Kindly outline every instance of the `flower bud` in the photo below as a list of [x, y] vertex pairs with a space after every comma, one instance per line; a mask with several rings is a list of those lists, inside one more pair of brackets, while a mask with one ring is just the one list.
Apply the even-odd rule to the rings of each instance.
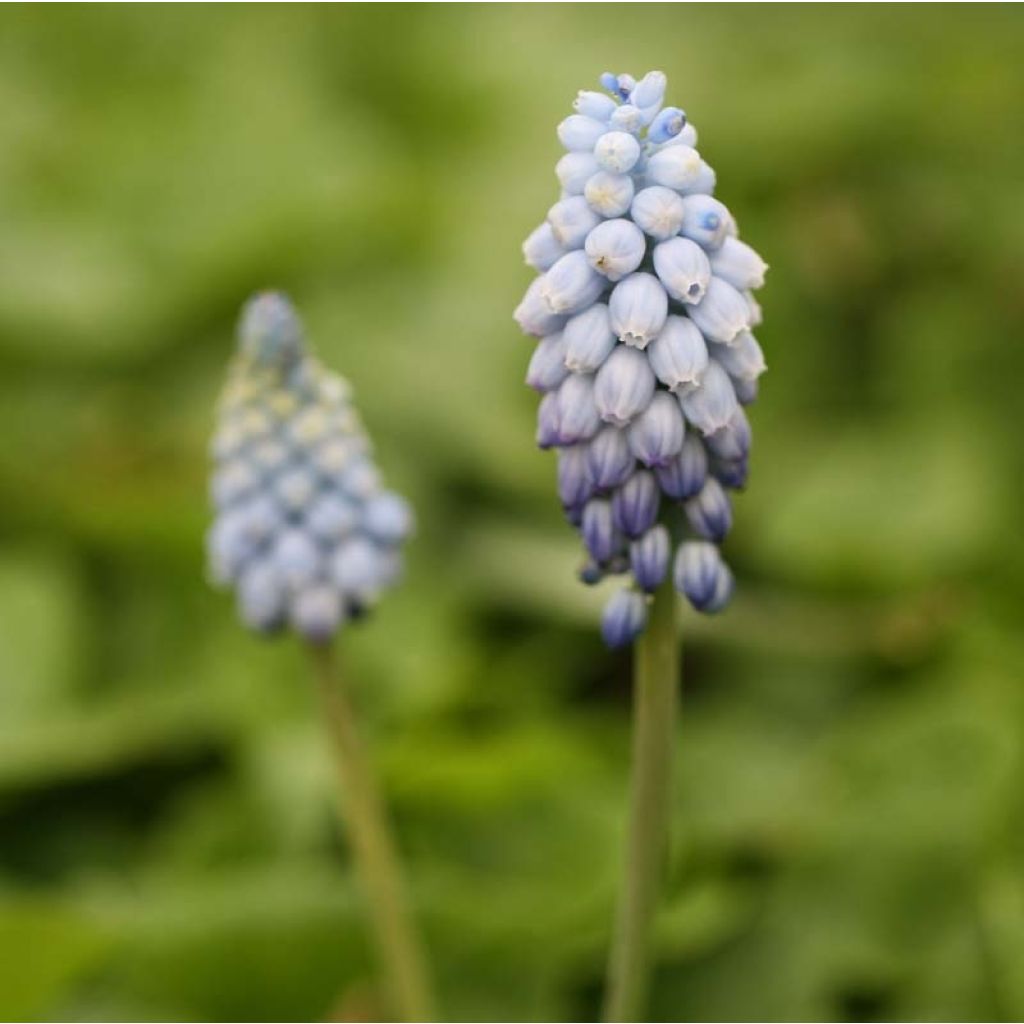
[[352, 440], [335, 437], [317, 446], [311, 456], [310, 461], [312, 466], [324, 477], [328, 479], [337, 478], [362, 452]]
[[680, 453], [665, 465], [654, 469], [660, 487], [667, 497], [677, 500], [685, 500], [699, 493], [703, 487], [707, 476], [708, 462], [705, 446], [695, 434], [686, 433]]
[[647, 610], [646, 601], [643, 595], [629, 589], [620, 589], [614, 593], [608, 601], [603, 612], [601, 626], [603, 639], [608, 647], [614, 649], [627, 646], [644, 630], [647, 620]]
[[561, 445], [571, 445], [590, 438], [596, 434], [601, 425], [599, 413], [595, 400], [595, 378], [591, 375], [569, 374], [557, 391], [558, 399], [558, 413]]
[[700, 386], [679, 395], [680, 404], [686, 419], [706, 436], [726, 425], [739, 408], [731, 380], [719, 364], [712, 360], [708, 364], [700, 381]]
[[734, 588], [734, 578], [730, 569], [722, 562], [720, 571], [717, 576], [715, 589], [711, 599], [703, 610], [706, 614], [714, 614], [724, 609], [731, 600]]
[[613, 94], [618, 98], [622, 100], [627, 98], [629, 94], [623, 95], [620, 90], [617, 74], [609, 72], [605, 72], [600, 75], [599, 81], [602, 87]]
[[708, 258], [698, 244], [688, 239], [676, 237], [661, 243], [655, 247], [653, 258], [656, 273], [670, 296], [678, 301], [689, 304], [698, 303], [703, 298], [711, 276], [711, 270]]
[[282, 524], [282, 516], [277, 504], [269, 494], [258, 494], [238, 510], [238, 519], [246, 539], [254, 545], [262, 545], [272, 537]]
[[218, 509], [226, 509], [252, 493], [258, 482], [258, 477], [249, 464], [241, 461], [227, 463], [216, 471], [211, 480], [210, 491], [211, 499]]
[[646, 356], [637, 350], [617, 345], [597, 372], [594, 391], [594, 400], [601, 419], [616, 426], [625, 426], [650, 403], [655, 389], [655, 377]]
[[741, 292], [749, 289], [762, 287], [767, 266], [755, 250], [736, 238], [726, 237], [719, 248], [710, 255], [710, 265], [713, 273]]
[[333, 493], [324, 493], [312, 504], [306, 516], [306, 525], [316, 538], [326, 543], [335, 543], [355, 530], [359, 521], [356, 506], [341, 494]]
[[272, 548], [270, 556], [274, 567], [284, 585], [291, 590], [296, 590], [313, 582], [317, 576], [320, 566], [320, 553], [314, 541], [301, 529], [292, 527], [280, 532]]
[[301, 322], [295, 309], [285, 296], [277, 292], [263, 292], [252, 297], [243, 307], [238, 328], [242, 352], [257, 365], [268, 367], [283, 367], [293, 363], [301, 357], [304, 344], [304, 334]]
[[724, 205], [710, 196], [701, 193], [683, 196], [684, 218], [680, 231], [681, 235], [694, 241], [709, 251], [721, 247], [727, 235], [732, 216]]
[[612, 291], [609, 301], [611, 325], [618, 338], [628, 345], [643, 350], [663, 327], [668, 313], [668, 296], [656, 277], [647, 273], [633, 273], [618, 283]]
[[273, 486], [275, 494], [285, 511], [291, 513], [297, 513], [307, 507], [317, 491], [317, 479], [306, 467], [296, 466], [277, 476]]
[[653, 120], [649, 128], [647, 138], [650, 143], [661, 144], [666, 142], [678, 135], [686, 125], [686, 114], [678, 107], [668, 107], [661, 110]]
[[659, 381], [671, 390], [680, 393], [691, 389], [697, 385], [708, 365], [709, 355], [703, 336], [690, 319], [674, 315], [668, 317], [662, 330], [647, 348], [647, 355], [651, 366]]
[[623, 484], [634, 472], [636, 462], [628, 441], [628, 431], [611, 425], [605, 425], [589, 443], [587, 451], [587, 463], [589, 472], [594, 484], [598, 489], [607, 490]]
[[737, 400], [741, 405], [746, 406], [752, 404], [757, 398], [759, 387], [758, 380], [734, 379], [733, 382]]
[[599, 563], [607, 562], [622, 546], [622, 540], [614, 526], [612, 518], [611, 504], [607, 499], [593, 498], [584, 506], [581, 528], [584, 543], [591, 556]]
[[675, 588], [686, 597], [698, 611], [709, 610], [722, 586], [721, 580], [728, 572], [716, 545], [707, 541], [686, 541], [679, 546], [674, 563], [673, 580]]
[[759, 326], [763, 322], [762, 308], [750, 290], [742, 293], [748, 307], [748, 323], [751, 328]]
[[635, 224], [625, 219], [615, 219], [605, 221], [593, 229], [587, 237], [584, 250], [591, 267], [613, 282], [617, 282], [634, 271], [640, 264], [644, 256], [645, 242], [643, 234]]
[[655, 476], [648, 470], [637, 470], [625, 483], [615, 490], [612, 497], [612, 512], [614, 524], [622, 533], [631, 538], [638, 537], [654, 525], [658, 515], [660, 493]]
[[564, 346], [563, 362], [566, 368], [576, 373], [594, 373], [600, 368], [616, 344], [616, 338], [610, 327], [608, 307], [602, 303], [596, 303], [568, 320], [562, 335]]
[[734, 461], [747, 458], [750, 451], [752, 436], [749, 422], [742, 408], [738, 407], [727, 424], [707, 436], [704, 441], [711, 453], [721, 460]]
[[290, 603], [289, 615], [293, 628], [301, 635], [313, 643], [324, 643], [330, 640], [341, 624], [342, 618], [342, 607], [338, 592], [330, 584], [318, 584], [302, 590], [293, 597]]
[[347, 601], [362, 605], [373, 603], [385, 583], [378, 548], [366, 538], [355, 536], [343, 541], [335, 550], [330, 563], [331, 580]]
[[513, 315], [516, 321], [524, 333], [539, 337], [552, 334], [562, 329], [565, 323], [566, 317], [552, 313], [540, 294], [545, 282], [545, 277], [534, 278]]
[[364, 506], [364, 529], [372, 539], [385, 546], [395, 546], [410, 536], [414, 528], [414, 516], [408, 503], [400, 496], [392, 492], [380, 492], [369, 499]]
[[544, 276], [541, 291], [541, 297], [554, 314], [571, 315], [588, 307], [600, 296], [606, 285], [606, 280], [590, 266], [586, 254], [581, 250], [574, 250], [559, 259]]
[[580, 115], [606, 123], [617, 107], [616, 101], [602, 93], [594, 91], [580, 90], [573, 104], [574, 110]]
[[629, 446], [636, 458], [649, 468], [666, 465], [681, 451], [685, 430], [685, 422], [677, 400], [665, 391], [658, 391], [654, 395], [649, 405], [634, 418], [629, 428]]
[[720, 542], [724, 539], [732, 525], [732, 510], [729, 498], [716, 478], [709, 475], [700, 493], [685, 502], [685, 510], [687, 519], [694, 532], [704, 539]]
[[685, 190], [685, 195], [705, 195], [710, 196], [713, 194], [716, 184], [716, 175], [714, 171], [705, 161], [701, 160], [700, 170], [696, 179], [689, 188]]
[[682, 197], [672, 189], [658, 185], [654, 185], [637, 192], [631, 204], [631, 216], [634, 222], [647, 234], [657, 240], [667, 240], [678, 234], [683, 222], [685, 210]]
[[587, 462], [587, 451], [584, 445], [562, 449], [558, 453], [558, 492], [562, 505], [567, 508], [581, 507], [592, 497], [594, 488]]
[[380, 477], [376, 468], [369, 459], [361, 457], [352, 460], [345, 469], [340, 482], [344, 490], [355, 499], [362, 500], [367, 498], [380, 487]]
[[754, 335], [748, 331], [742, 331], [729, 345], [713, 344], [709, 350], [716, 361], [720, 363], [734, 381], [739, 380], [755, 381], [766, 369], [762, 350]]
[[568, 375], [569, 370], [566, 365], [565, 358], [567, 349], [564, 332], [558, 332], [542, 339], [535, 349], [530, 361], [526, 376], [526, 384], [535, 390], [543, 393], [556, 389]]
[[627, 174], [616, 174], [601, 170], [589, 179], [584, 190], [584, 197], [592, 209], [603, 217], [619, 217], [628, 211], [634, 194], [633, 178]]
[[712, 277], [703, 298], [700, 302], [688, 308], [687, 313], [708, 341], [724, 344], [731, 344], [739, 334], [748, 328], [749, 311], [743, 296], [730, 285], [716, 277]]
[[671, 543], [669, 533], [665, 526], [659, 524], [654, 526], [630, 544], [630, 562], [635, 581], [642, 590], [652, 593], [662, 583], [668, 570], [671, 551]]
[[613, 130], [606, 133], [599, 138], [594, 148], [594, 155], [600, 167], [611, 174], [619, 175], [630, 172], [640, 157], [640, 145], [634, 135], [627, 132]]
[[565, 252], [555, 239], [551, 226], [545, 221], [530, 234], [523, 244], [523, 253], [525, 262], [539, 271], [544, 271], [550, 268]]
[[556, 175], [564, 192], [570, 195], [579, 195], [583, 194], [586, 183], [600, 169], [592, 152], [572, 152], [564, 154], [556, 165]]
[[629, 103], [618, 106], [609, 120], [609, 125], [612, 130], [616, 130], [632, 134], [636, 134], [643, 128], [644, 122], [643, 112], [635, 106]]
[[646, 177], [651, 183], [678, 190], [688, 189], [697, 179], [700, 171], [701, 159], [696, 150], [684, 145], [671, 145], [658, 150], [648, 158], [645, 169]]
[[558, 391], [553, 391], [545, 394], [538, 408], [536, 439], [538, 447], [545, 449], [556, 446], [560, 443], [561, 433], [560, 429]]
[[552, 206], [548, 212], [547, 220], [551, 227], [555, 239], [565, 250], [573, 250], [582, 248], [587, 236], [601, 221], [601, 217], [592, 210], [585, 197], [581, 195], [575, 195], [560, 201]]
[[749, 463], [746, 457], [740, 459], [732, 460], [715, 459], [712, 469], [713, 474], [725, 488], [738, 489], [745, 487], [749, 472]]
[[607, 124], [598, 119], [580, 114], [573, 114], [563, 120], [558, 126], [557, 132], [559, 140], [565, 149], [571, 151], [592, 151], [597, 141], [608, 129]]
[[630, 102], [640, 108], [645, 108], [661, 104], [663, 100], [667, 83], [667, 79], [664, 73], [659, 71], [650, 71], [635, 86], [630, 95]]
[[206, 539], [207, 553], [211, 579], [217, 585], [226, 585], [237, 579], [253, 551], [253, 544], [246, 534], [244, 519], [238, 512], [230, 512], [218, 519], [208, 531]]
[[269, 632], [279, 627], [283, 622], [286, 605], [286, 596], [276, 571], [268, 561], [259, 561], [247, 568], [238, 582], [238, 609], [243, 622], [248, 628], [260, 632]]

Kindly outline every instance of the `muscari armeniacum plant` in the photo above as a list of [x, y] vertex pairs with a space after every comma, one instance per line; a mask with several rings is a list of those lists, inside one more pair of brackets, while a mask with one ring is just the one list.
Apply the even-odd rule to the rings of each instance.
[[735, 219], [715, 196], [715, 173], [696, 149], [697, 133], [680, 108], [663, 106], [666, 76], [654, 70], [638, 81], [628, 74], [602, 74], [602, 91], [581, 91], [556, 133], [566, 152], [555, 166], [562, 195], [522, 246], [526, 262], [538, 272], [514, 314], [523, 331], [539, 339], [525, 381], [541, 394], [536, 437], [539, 447], [557, 449], [557, 491], [569, 522], [580, 531], [587, 556], [579, 577], [589, 585], [614, 576], [628, 580], [606, 601], [601, 630], [609, 647], [635, 644], [634, 706], [636, 715], [631, 823], [625, 879], [611, 955], [606, 1015], [624, 1021], [642, 1012], [648, 969], [648, 934], [666, 840], [667, 785], [679, 676], [675, 589], [700, 613], [719, 612], [731, 599], [734, 580], [718, 549], [732, 525], [731, 492], [745, 486], [752, 433], [744, 407], [754, 401], [765, 362], [752, 330], [762, 319], [753, 291], [762, 286], [766, 265], [754, 250], [739, 239]]
[[310, 648], [340, 778], [342, 815], [362, 878], [393, 1013], [404, 1020], [423, 1020], [432, 1017], [429, 982], [419, 941], [411, 921], [393, 839], [356, 726], [350, 699], [332, 655], [333, 638], [363, 617], [402, 573], [402, 545], [413, 529], [413, 512], [402, 497], [384, 488], [347, 382], [321, 364], [309, 351], [301, 322], [286, 296], [269, 291], [252, 297], [243, 309], [238, 326], [238, 345], [219, 404], [217, 425], [211, 446], [213, 465], [210, 488], [215, 517], [207, 538], [208, 572], [214, 585], [234, 589], [241, 622], [262, 635], [294, 631]]

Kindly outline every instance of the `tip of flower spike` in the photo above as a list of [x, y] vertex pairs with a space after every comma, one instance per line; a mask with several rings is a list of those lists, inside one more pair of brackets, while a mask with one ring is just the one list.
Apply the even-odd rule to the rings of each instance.
[[603, 72], [600, 77], [599, 82], [603, 88], [614, 95], [618, 100], [625, 102], [629, 97], [629, 93], [635, 85], [635, 80], [628, 74], [617, 74], [610, 72]]
[[245, 304], [240, 315], [238, 327], [238, 337], [241, 350], [255, 362], [264, 366], [280, 367], [290, 364], [302, 354], [304, 331], [296, 310], [286, 295], [275, 291], [265, 291], [253, 295]]

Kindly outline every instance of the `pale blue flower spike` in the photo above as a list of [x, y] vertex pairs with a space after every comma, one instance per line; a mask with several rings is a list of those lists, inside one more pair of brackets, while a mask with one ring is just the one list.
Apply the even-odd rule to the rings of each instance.
[[[216, 516], [208, 537], [208, 564], [213, 583], [236, 589], [239, 617], [249, 629], [267, 634], [287, 626], [312, 643], [327, 643], [348, 620], [367, 609], [399, 576], [402, 546], [414, 528], [413, 512], [402, 497], [383, 488], [346, 382], [323, 367], [308, 353], [300, 320], [285, 296], [273, 292], [256, 295], [245, 304], [239, 323], [238, 350], [222, 395], [212, 451], [211, 495]], [[550, 317], [536, 288], [524, 310], [524, 319], [538, 330], [564, 318]], [[548, 239], [535, 239], [534, 246], [549, 247]]]
[[[715, 173], [697, 149], [697, 132], [681, 108], [666, 104], [666, 76], [654, 70], [638, 79], [609, 71], [600, 76], [601, 91], [581, 90], [557, 132], [565, 152], [555, 169], [563, 195], [523, 245], [525, 261], [539, 273], [514, 314], [523, 331], [538, 340], [525, 380], [541, 394], [536, 443], [559, 450], [558, 493], [569, 522], [580, 530], [588, 556], [579, 577], [590, 586], [614, 575], [631, 574], [633, 586], [612, 595], [602, 620], [602, 633], [613, 647], [630, 643], [646, 625], [648, 596], [671, 570], [675, 585], [699, 611], [716, 612], [728, 603], [735, 583], [717, 548], [732, 526], [732, 506], [727, 490], [744, 487], [749, 473], [751, 430], [744, 408], [755, 400], [766, 360], [752, 331], [761, 322], [761, 310], [752, 292], [763, 285], [766, 265], [756, 251], [738, 238], [733, 214], [714, 196]], [[238, 526], [211, 540], [221, 572], [237, 573], [248, 543]], [[214, 490], [225, 509], [245, 499], [253, 482], [243, 473], [218, 478]]]

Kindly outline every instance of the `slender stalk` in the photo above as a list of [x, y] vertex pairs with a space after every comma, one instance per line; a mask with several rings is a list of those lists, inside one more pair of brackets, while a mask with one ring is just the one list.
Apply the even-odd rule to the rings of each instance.
[[340, 782], [340, 812], [349, 832], [356, 861], [365, 890], [380, 960], [386, 974], [387, 992], [394, 1012], [404, 1021], [427, 1021], [435, 1019], [430, 984], [420, 943], [411, 918], [397, 852], [380, 795], [357, 728], [353, 708], [329, 645], [310, 645], [318, 686], [331, 740]]
[[671, 579], [666, 580], [655, 594], [647, 628], [634, 645], [634, 669], [632, 767], [629, 823], [622, 886], [608, 970], [608, 986], [603, 1020], [618, 1022], [643, 1020], [650, 972], [651, 930], [667, 852], [671, 763], [679, 699], [680, 673], [680, 648], [676, 620], [676, 598]]

